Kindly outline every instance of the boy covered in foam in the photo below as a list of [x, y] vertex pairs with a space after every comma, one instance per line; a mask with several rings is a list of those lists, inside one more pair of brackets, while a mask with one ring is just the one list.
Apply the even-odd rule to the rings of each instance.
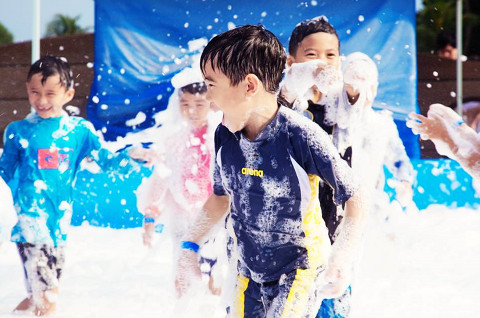
[[[233, 227], [232, 234], [236, 244], [235, 255], [238, 260], [236, 283], [234, 289], [230, 304], [231, 316], [239, 317], [315, 317], [323, 297], [339, 295], [348, 285], [351, 262], [355, 257], [362, 230], [364, 202], [351, 170], [340, 157], [327, 134], [316, 125], [301, 115], [278, 104], [277, 94], [286, 60], [285, 52], [279, 40], [261, 25], [245, 25], [218, 35], [209, 42], [203, 52], [200, 63], [211, 100], [223, 111], [224, 118], [215, 135], [215, 149], [214, 192], [204, 204], [193, 227], [183, 238], [178, 259], [177, 285], [180, 297], [185, 294], [199, 272], [196, 264], [197, 252], [202, 239], [218, 221], [222, 221], [228, 212]], [[331, 249], [327, 230], [322, 219], [318, 196], [318, 183], [320, 179], [334, 189], [334, 199], [337, 204], [346, 204], [345, 228]]]

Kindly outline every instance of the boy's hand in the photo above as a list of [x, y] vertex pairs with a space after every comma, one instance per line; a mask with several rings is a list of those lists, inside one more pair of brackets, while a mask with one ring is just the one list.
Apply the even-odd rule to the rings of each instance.
[[[458, 161], [457, 154], [461, 143], [465, 149], [470, 149], [470, 141], [462, 144], [462, 139], [459, 139], [458, 130], [463, 123], [462, 118], [454, 111], [448, 107], [440, 104], [432, 104], [430, 107], [426, 117], [418, 114], [412, 113], [408, 114], [410, 118], [407, 122], [407, 127], [411, 128], [413, 133], [419, 135], [422, 140], [430, 140], [434, 143], [438, 153]], [[468, 134], [464, 134], [462, 136], [464, 137]], [[453, 139], [455, 136], [456, 140]]]
[[336, 86], [340, 86], [342, 82], [342, 75], [340, 71], [334, 66], [328, 64], [322, 63], [318, 63], [317, 68], [314, 75], [315, 76], [314, 81], [316, 89], [323, 94], [327, 94], [329, 90], [330, 90]]
[[316, 82], [316, 78], [322, 70], [326, 63], [320, 60], [313, 60], [308, 62], [298, 63], [293, 63], [287, 70], [283, 81], [282, 90], [282, 94], [287, 101], [292, 102], [296, 100], [305, 96], [309, 90], [315, 86]]
[[436, 118], [426, 117], [419, 114], [411, 113], [409, 114], [410, 120], [407, 121], [407, 126], [411, 128], [414, 134], [420, 135], [420, 139], [427, 140], [429, 139], [434, 140], [443, 140], [448, 134], [448, 130], [445, 121], [440, 118]]
[[144, 230], [143, 237], [143, 241], [144, 245], [150, 248], [152, 248], [153, 239], [155, 230], [155, 221], [161, 215], [161, 211], [158, 207], [158, 206], [154, 204], [149, 206], [145, 209], [145, 213], [143, 225]]
[[[323, 276], [323, 286], [320, 286], [320, 293], [326, 298], [333, 298], [341, 296], [351, 283], [352, 279], [354, 262], [355, 262], [362, 245], [362, 228], [361, 221], [355, 217], [346, 215], [343, 219], [341, 224], [340, 232], [335, 241], [332, 247], [327, 267]], [[352, 205], [363, 204], [363, 200], [353, 197], [348, 202], [346, 213], [350, 214], [352, 209]]]
[[358, 95], [364, 94], [367, 101], [371, 104], [373, 101], [376, 95], [378, 83], [378, 71], [374, 62], [365, 54], [359, 52], [355, 52], [349, 55], [348, 55], [342, 66], [343, 72], [343, 80], [349, 97], [353, 97], [356, 96], [355, 100], [358, 99]]
[[342, 295], [348, 287], [350, 285], [353, 273], [353, 263], [340, 259], [336, 259], [332, 256], [323, 275], [322, 285], [318, 287], [320, 287], [319, 292], [324, 298], [336, 298]]
[[155, 223], [145, 223], [144, 226], [143, 240], [143, 244], [147, 247], [152, 248], [153, 244], [153, 237], [155, 229]]
[[141, 148], [135, 148], [129, 151], [129, 155], [132, 159], [144, 161], [146, 166], [151, 166], [156, 162], [157, 158], [153, 151], [149, 149]]
[[456, 128], [457, 127], [459, 122], [463, 121], [460, 115], [450, 108], [441, 104], [436, 103], [436, 104], [431, 104], [427, 113], [428, 118], [435, 119], [441, 119], [445, 121], [447, 123]]
[[201, 277], [201, 272], [198, 263], [198, 254], [192, 250], [182, 249], [179, 253], [176, 272], [175, 285], [177, 293], [177, 297], [180, 298], [186, 294], [187, 294], [190, 287], [194, 282], [194, 280], [199, 280]]

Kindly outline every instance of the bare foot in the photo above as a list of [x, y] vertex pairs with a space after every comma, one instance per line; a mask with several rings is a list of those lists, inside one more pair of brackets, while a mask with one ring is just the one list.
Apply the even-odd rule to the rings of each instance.
[[43, 316], [48, 315], [54, 312], [56, 308], [56, 303], [51, 303], [47, 301], [44, 302], [44, 303], [40, 305], [35, 308], [34, 313], [37, 316]]
[[34, 307], [33, 300], [31, 296], [29, 296], [20, 302], [13, 311], [13, 312], [20, 311], [33, 311]]
[[56, 304], [58, 296], [58, 289], [57, 288], [43, 292], [41, 296], [40, 303], [36, 305], [34, 312], [35, 316], [45, 316], [51, 314], [55, 311], [56, 307]]

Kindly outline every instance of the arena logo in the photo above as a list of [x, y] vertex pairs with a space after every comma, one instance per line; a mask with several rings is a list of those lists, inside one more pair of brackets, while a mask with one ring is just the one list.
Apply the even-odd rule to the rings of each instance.
[[243, 175], [248, 175], [252, 176], [263, 177], [263, 170], [259, 170], [250, 168], [243, 167], [241, 171]]

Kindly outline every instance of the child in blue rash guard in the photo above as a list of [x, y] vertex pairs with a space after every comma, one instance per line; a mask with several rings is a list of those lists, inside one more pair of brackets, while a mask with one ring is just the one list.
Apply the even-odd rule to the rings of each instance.
[[[238, 268], [234, 297], [230, 302], [230, 314], [234, 317], [315, 317], [323, 297], [335, 296], [343, 292], [348, 286], [350, 268], [360, 239], [363, 210], [363, 202], [358, 185], [353, 179], [351, 169], [340, 157], [327, 134], [316, 125], [301, 115], [277, 104], [277, 93], [286, 61], [284, 49], [278, 39], [262, 26], [247, 25], [223, 33], [213, 38], [202, 52], [201, 67], [208, 89], [208, 96], [224, 113], [222, 124], [217, 129], [215, 138], [216, 162], [214, 169], [214, 192], [205, 203], [196, 224], [183, 239], [179, 255], [176, 282], [179, 296], [184, 295], [199, 272], [196, 262], [196, 252], [202, 239], [210, 229], [230, 211], [229, 217], [232, 224]], [[318, 183], [321, 178], [334, 189], [335, 203], [346, 205], [346, 229], [331, 249], [326, 227], [322, 219], [318, 196]]]
[[0, 159], [0, 176], [7, 184], [18, 171], [19, 182], [14, 195], [14, 200], [18, 221], [12, 230], [11, 241], [16, 242], [24, 268], [28, 296], [16, 307], [15, 311], [31, 312], [40, 316], [52, 313], [55, 309], [60, 277], [63, 269], [64, 261], [64, 250], [72, 212], [72, 195], [75, 178], [81, 162], [86, 156], [92, 156], [104, 170], [114, 170], [127, 173], [132, 169], [128, 156], [114, 156], [108, 151], [102, 148], [91, 124], [82, 118], [69, 116], [61, 108], [74, 98], [73, 77], [68, 63], [59, 57], [45, 56], [34, 63], [28, 73], [26, 87], [30, 104], [35, 111], [28, 115], [26, 119], [11, 123], [6, 129], [4, 137], [4, 151]]

